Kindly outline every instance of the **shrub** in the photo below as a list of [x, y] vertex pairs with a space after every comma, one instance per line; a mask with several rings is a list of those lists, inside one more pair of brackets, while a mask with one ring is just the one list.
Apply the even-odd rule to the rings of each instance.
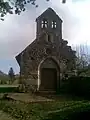
[[68, 79], [66, 83], [64, 83], [61, 89], [62, 92], [67, 93], [74, 95], [81, 96], [85, 98], [90, 98], [90, 77], [72, 77]]

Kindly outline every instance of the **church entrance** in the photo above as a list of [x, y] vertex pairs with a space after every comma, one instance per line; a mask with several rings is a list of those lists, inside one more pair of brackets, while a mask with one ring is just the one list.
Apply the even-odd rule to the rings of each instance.
[[40, 86], [39, 85], [39, 90], [52, 91], [56, 91], [58, 86], [59, 86], [60, 81], [60, 77], [59, 76], [60, 72], [59, 67], [56, 61], [55, 62], [52, 58], [48, 58], [44, 60], [40, 65], [40, 75], [38, 76], [40, 76], [39, 80]]
[[42, 68], [41, 73], [41, 86], [46, 90], [56, 90], [57, 86], [57, 70], [54, 68]]

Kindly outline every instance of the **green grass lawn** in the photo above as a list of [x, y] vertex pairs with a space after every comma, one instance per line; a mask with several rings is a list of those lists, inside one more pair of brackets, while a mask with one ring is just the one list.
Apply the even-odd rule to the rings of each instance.
[[[14, 118], [18, 120], [42, 120], [46, 118], [44, 117], [48, 115], [48, 113], [50, 114], [54, 112], [61, 111], [63, 111], [65, 109], [69, 108], [69, 109], [79, 105], [85, 106], [85, 104], [89, 104], [90, 107], [90, 102], [88, 101], [61, 101], [63, 102], [59, 101], [46, 102], [36, 103], [28, 103], [17, 101], [12, 101], [2, 100], [4, 101], [0, 101], [0, 108], [3, 112], [8, 114]], [[9, 120], [13, 120], [11, 119], [13, 118], [9, 119]]]
[[14, 91], [18, 90], [18, 85], [0, 85], [0, 93], [7, 93], [16, 92]]
[[18, 87], [18, 83], [17, 85], [12, 85], [7, 84], [3, 85], [0, 85], [1, 89], [3, 87]]
[[[64, 117], [68, 115], [68, 113], [70, 114], [74, 112], [72, 111], [81, 111], [85, 109], [86, 110], [90, 110], [90, 101], [85, 100], [81, 99], [77, 99], [77, 101], [75, 97], [75, 99], [70, 99], [70, 95], [69, 98], [63, 95], [62, 97], [62, 94], [58, 100], [50, 101], [42, 101], [42, 100], [38, 102], [39, 101], [33, 102], [27, 102], [24, 100], [25, 101], [13, 100], [2, 100], [1, 98], [0, 103], [0, 108], [1, 112], [0, 114], [2, 114], [1, 118], [0, 120], [15, 120], [15, 119], [18, 120], [46, 120], [47, 117], [47, 120], [53, 120], [54, 117], [54, 120], [57, 115], [59, 117], [55, 120], [63, 120], [65, 119], [61, 119], [63, 118], [64, 115]], [[37, 96], [35, 97], [34, 95], [34, 98], [28, 94], [24, 94], [23, 92], [23, 94], [19, 93], [19, 94], [14, 94], [17, 95], [13, 97], [17, 97], [19, 95], [19, 97], [22, 99], [32, 99], [32, 98], [36, 100]], [[40, 99], [42, 99], [42, 97], [37, 98]], [[5, 118], [7, 115], [7, 119]], [[59, 119], [60, 117], [62, 118], [60, 119]], [[13, 117], [14, 119], [12, 119]], [[64, 99], [61, 99], [62, 98]]]
[[8, 114], [2, 111], [0, 111], [0, 120], [15, 120], [17, 119], [13, 118]]

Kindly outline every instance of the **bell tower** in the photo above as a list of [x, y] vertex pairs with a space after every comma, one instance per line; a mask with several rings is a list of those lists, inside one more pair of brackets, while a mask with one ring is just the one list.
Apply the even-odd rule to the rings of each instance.
[[36, 28], [37, 26], [36, 30], [37, 28], [36, 33], [36, 38], [37, 38], [43, 34], [43, 33], [47, 33], [49, 35], [59, 36], [60, 39], [62, 39], [62, 21], [52, 8], [49, 8], [41, 14], [37, 19], [36, 17]]

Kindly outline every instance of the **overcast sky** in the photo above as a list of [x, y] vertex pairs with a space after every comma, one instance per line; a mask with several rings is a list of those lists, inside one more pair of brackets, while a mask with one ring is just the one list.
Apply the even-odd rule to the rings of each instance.
[[57, 13], [63, 21], [63, 38], [66, 40], [68, 40], [70, 45], [83, 44], [87, 44], [89, 47], [90, 43], [90, 32], [89, 34], [90, 28], [90, 0], [67, 0], [66, 4], [62, 4], [61, 1], [63, 0], [52, 0], [49, 2], [44, 1], [46, 0], [37, 0], [37, 3], [39, 3], [39, 7], [37, 8], [32, 7], [34, 6], [29, 5], [27, 6], [27, 10], [20, 15], [21, 16], [13, 15], [7, 15], [4, 22], [0, 21], [0, 70], [1, 70], [6, 73], [8, 73], [9, 68], [12, 66], [16, 74], [17, 73], [19, 72], [19, 67], [15, 59], [15, 56], [19, 53], [28, 45], [35, 39], [35, 34], [36, 30], [35, 28], [36, 26], [35, 21], [36, 17], [37, 17], [49, 7], [52, 7]]

